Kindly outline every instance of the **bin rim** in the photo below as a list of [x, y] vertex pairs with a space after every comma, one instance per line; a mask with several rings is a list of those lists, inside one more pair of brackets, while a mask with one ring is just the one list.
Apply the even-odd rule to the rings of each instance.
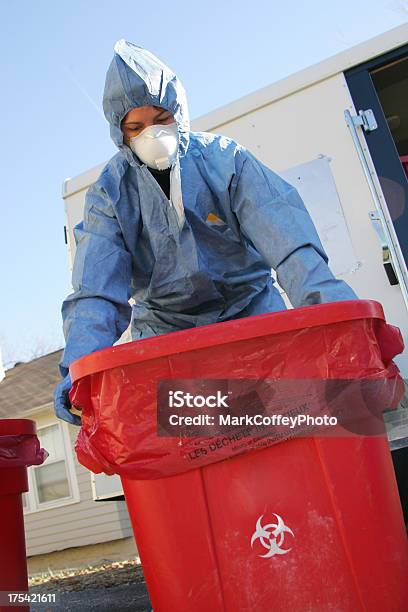
[[321, 326], [360, 319], [385, 319], [383, 308], [379, 302], [372, 300], [349, 300], [299, 307], [195, 327], [128, 342], [98, 350], [73, 361], [68, 368], [73, 382], [85, 377], [102, 371], [177, 354], [257, 337]]
[[36, 435], [36, 424], [33, 420], [27, 419], [0, 419], [0, 436], [6, 436], [14, 435], [12, 436], [29, 435]]

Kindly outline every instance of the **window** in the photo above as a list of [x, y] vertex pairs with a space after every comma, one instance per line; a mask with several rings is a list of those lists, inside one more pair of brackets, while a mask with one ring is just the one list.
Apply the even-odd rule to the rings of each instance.
[[44, 428], [37, 433], [42, 447], [48, 451], [49, 456], [43, 465], [34, 467], [34, 477], [38, 500], [40, 504], [54, 501], [65, 498], [70, 497], [70, 491], [65, 459], [65, 451], [60, 427], [56, 424]]
[[46, 509], [79, 501], [79, 496], [72, 456], [72, 451], [68, 432], [64, 424], [53, 423], [38, 428], [37, 433], [41, 446], [48, 451], [49, 455], [43, 465], [30, 467], [28, 471], [29, 481], [29, 491], [23, 495], [23, 507], [25, 512], [31, 512]]

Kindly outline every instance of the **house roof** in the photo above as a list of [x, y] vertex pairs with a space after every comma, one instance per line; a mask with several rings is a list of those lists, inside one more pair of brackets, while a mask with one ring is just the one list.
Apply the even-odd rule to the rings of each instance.
[[62, 349], [38, 358], [26, 363], [19, 363], [12, 368], [6, 371], [6, 376], [0, 384], [0, 418], [14, 418], [36, 408], [47, 404], [53, 401], [53, 391], [55, 387], [61, 379], [61, 375], [59, 371], [58, 366], [62, 352]]

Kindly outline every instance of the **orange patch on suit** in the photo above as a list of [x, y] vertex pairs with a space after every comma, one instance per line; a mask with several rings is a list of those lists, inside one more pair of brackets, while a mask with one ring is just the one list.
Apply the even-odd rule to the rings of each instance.
[[215, 214], [213, 213], [209, 213], [206, 220], [209, 224], [214, 225], [225, 225], [225, 222], [221, 219]]

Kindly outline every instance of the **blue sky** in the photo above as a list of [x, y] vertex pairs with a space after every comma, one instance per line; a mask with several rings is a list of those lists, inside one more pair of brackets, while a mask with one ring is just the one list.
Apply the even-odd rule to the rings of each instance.
[[116, 152], [100, 108], [105, 75], [116, 39], [125, 38], [152, 51], [178, 74], [187, 92], [191, 119], [195, 118], [279, 79], [407, 21], [408, 3], [403, 0], [345, 0], [341, 1], [311, 0], [303, 5], [296, 0], [283, 2], [256, 0], [207, 0], [203, 3], [181, 0], [148, 2], [95, 0], [37, 0], [15, 1], [0, 4], [2, 31], [0, 39], [2, 84], [1, 109], [1, 194], [0, 253], [1, 273], [0, 342], [4, 361], [29, 359], [35, 353], [53, 350], [63, 345], [60, 311], [61, 302], [70, 291], [67, 255], [63, 237], [64, 213], [60, 187], [65, 177], [74, 176], [108, 159]]

